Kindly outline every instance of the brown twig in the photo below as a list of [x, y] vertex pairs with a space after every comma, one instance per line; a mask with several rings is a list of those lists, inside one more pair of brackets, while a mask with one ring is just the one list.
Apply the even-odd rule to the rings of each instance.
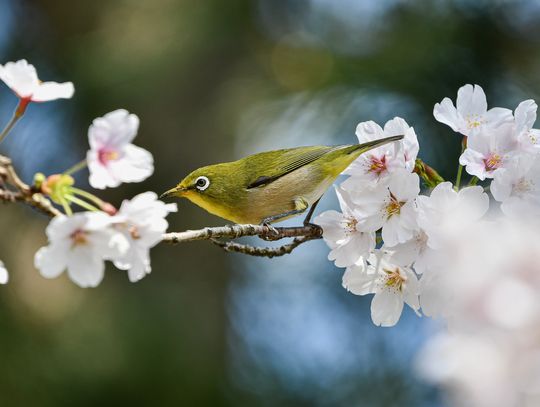
[[[44, 195], [38, 192], [33, 190], [30, 186], [23, 182], [17, 174], [13, 166], [10, 158], [0, 155], [0, 180], [2, 180], [2, 184], [0, 186], [0, 201], [7, 202], [14, 202], [16, 201], [23, 202], [37, 209], [47, 215], [53, 217], [61, 214]], [[7, 189], [11, 187], [13, 189]]]
[[[248, 225], [235, 224], [221, 227], [207, 228], [191, 231], [193, 230], [177, 233], [168, 233], [164, 235], [163, 242], [175, 244], [183, 242], [202, 240], [209, 240], [223, 249], [228, 252], [236, 252], [249, 255], [270, 258], [284, 255], [290, 253], [298, 246], [308, 241], [318, 239], [322, 237], [322, 230], [319, 226], [311, 224], [297, 227], [279, 227], [275, 228], [267, 225]], [[278, 247], [258, 247], [234, 242], [217, 240], [220, 238], [236, 239], [245, 236], [257, 236], [265, 240], [278, 240], [286, 238], [294, 238], [292, 242]]]

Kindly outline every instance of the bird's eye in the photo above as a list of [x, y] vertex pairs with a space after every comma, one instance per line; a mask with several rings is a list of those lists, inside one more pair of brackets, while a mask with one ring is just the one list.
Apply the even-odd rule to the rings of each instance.
[[198, 190], [203, 191], [207, 189], [209, 187], [210, 183], [209, 179], [208, 178], [204, 176], [201, 176], [196, 179], [195, 185]]

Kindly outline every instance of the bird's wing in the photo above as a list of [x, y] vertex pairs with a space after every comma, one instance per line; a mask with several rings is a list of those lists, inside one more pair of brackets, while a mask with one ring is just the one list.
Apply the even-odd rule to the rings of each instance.
[[329, 152], [341, 147], [315, 146], [311, 147], [302, 147], [257, 154], [251, 157], [249, 162], [253, 169], [257, 168], [256, 172], [249, 171], [253, 176], [248, 180], [247, 189], [255, 188], [266, 185], [295, 170], [315, 161]]

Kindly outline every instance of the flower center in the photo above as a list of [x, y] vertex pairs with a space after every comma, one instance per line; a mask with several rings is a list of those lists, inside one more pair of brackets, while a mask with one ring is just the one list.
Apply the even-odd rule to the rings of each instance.
[[386, 212], [387, 219], [391, 218], [392, 216], [400, 214], [401, 207], [406, 203], [398, 201], [396, 197], [390, 191], [390, 199], [388, 203], [385, 208]]
[[141, 238], [140, 232], [139, 231], [136, 226], [132, 226], [130, 227], [129, 228], [129, 232], [133, 240], [137, 240]]
[[376, 174], [379, 175], [387, 169], [386, 160], [386, 156], [384, 155], [380, 158], [377, 157], [373, 155], [371, 155], [370, 160], [370, 164], [367, 172], [371, 172]]
[[99, 150], [98, 154], [98, 158], [100, 162], [104, 165], [106, 165], [109, 161], [113, 161], [118, 159], [119, 158], [119, 154], [117, 151], [113, 150], [108, 150], [102, 149], [104, 150]]
[[401, 292], [404, 284], [406, 282], [407, 278], [399, 273], [400, 269], [398, 268], [393, 270], [387, 269], [382, 269], [386, 274], [385, 278], [385, 282], [384, 284], [386, 287], [393, 288]]
[[70, 236], [70, 237], [72, 241], [72, 246], [77, 246], [84, 245], [88, 243], [88, 237], [87, 239], [88, 232], [85, 231], [80, 229], [76, 229]]
[[476, 128], [483, 124], [483, 120], [482, 120], [481, 116], [475, 115], [471, 116], [467, 116], [466, 118], [467, 124], [468, 129], [471, 129]]
[[498, 154], [494, 153], [490, 154], [487, 158], [483, 160], [486, 171], [490, 172], [495, 170], [500, 167], [500, 166], [502, 162], [502, 156]]

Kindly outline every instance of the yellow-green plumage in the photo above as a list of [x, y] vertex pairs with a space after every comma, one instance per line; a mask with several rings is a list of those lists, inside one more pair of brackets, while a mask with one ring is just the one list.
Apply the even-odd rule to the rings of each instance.
[[[302, 212], [317, 201], [332, 184], [337, 177], [361, 154], [371, 149], [390, 142], [399, 140], [403, 136], [394, 136], [362, 144], [341, 146], [322, 146], [302, 147], [265, 152], [249, 156], [237, 161], [207, 166], [197, 169], [187, 176], [174, 188], [166, 192], [163, 196], [175, 196], [184, 197], [211, 213], [233, 222], [257, 224], [269, 218], [295, 211]], [[285, 215], [280, 220], [290, 217]]]

